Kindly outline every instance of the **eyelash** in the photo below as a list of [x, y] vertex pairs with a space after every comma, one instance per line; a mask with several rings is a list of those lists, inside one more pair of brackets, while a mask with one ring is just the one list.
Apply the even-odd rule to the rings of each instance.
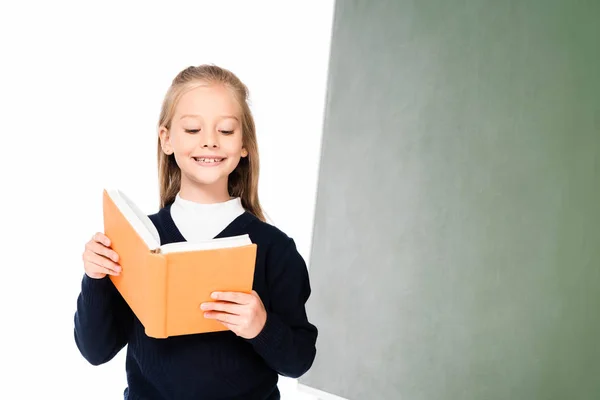
[[[199, 132], [201, 130], [197, 129], [191, 130], [186, 129], [185, 132], [187, 133], [194, 134]], [[229, 135], [234, 133], [234, 131], [232, 130], [227, 131], [225, 130], [220, 130], [220, 132], [226, 135]]]

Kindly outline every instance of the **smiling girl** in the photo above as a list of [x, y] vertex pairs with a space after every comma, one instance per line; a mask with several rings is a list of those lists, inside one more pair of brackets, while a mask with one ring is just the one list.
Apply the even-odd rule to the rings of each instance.
[[265, 221], [258, 198], [259, 159], [254, 121], [247, 102], [247, 87], [231, 71], [211, 65], [186, 68], [176, 76], [163, 101], [158, 127], [158, 159], [161, 203], [159, 211], [149, 216], [159, 232], [162, 244], [186, 241], [190, 242], [246, 234], [258, 246], [252, 293], [221, 292], [213, 294], [213, 301], [201, 305], [204, 316], [221, 322], [228, 331], [156, 339], [146, 336], [143, 327], [107, 276], [120, 274], [119, 257], [111, 248], [110, 239], [98, 231], [86, 245], [83, 255], [84, 273], [74, 321], [75, 342], [84, 358], [94, 365], [106, 363], [127, 345], [126, 368], [128, 386], [124, 392], [125, 399], [251, 399], [272, 400], [281, 398], [277, 386], [278, 374], [298, 378], [312, 366], [316, 351], [317, 328], [307, 320], [305, 304], [311, 292], [306, 265], [291, 238]]

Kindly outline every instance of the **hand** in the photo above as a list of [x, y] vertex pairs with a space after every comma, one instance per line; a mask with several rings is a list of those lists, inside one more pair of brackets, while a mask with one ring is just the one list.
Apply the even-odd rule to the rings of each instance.
[[117, 263], [119, 258], [116, 252], [110, 249], [110, 239], [103, 234], [99, 232], [94, 235], [90, 241], [86, 243], [82, 257], [84, 264], [85, 273], [91, 278], [96, 279], [102, 279], [108, 274], [118, 276], [122, 268]]
[[253, 290], [251, 294], [236, 292], [216, 292], [211, 295], [212, 298], [219, 301], [204, 303], [201, 305], [201, 309], [207, 311], [204, 315], [206, 318], [215, 319], [239, 336], [246, 339], [251, 339], [257, 336], [262, 330], [266, 322], [266, 310], [260, 298], [256, 292]]

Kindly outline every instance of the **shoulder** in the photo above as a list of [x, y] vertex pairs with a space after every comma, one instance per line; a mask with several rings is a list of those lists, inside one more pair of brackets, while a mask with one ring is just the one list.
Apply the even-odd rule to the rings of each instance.
[[248, 233], [253, 243], [257, 244], [259, 251], [264, 257], [268, 271], [276, 274], [283, 266], [287, 270], [296, 266], [302, 271], [306, 269], [305, 261], [298, 251], [294, 239], [277, 227], [267, 222], [262, 221], [254, 217], [252, 223], [248, 225]]
[[294, 240], [277, 227], [267, 222], [262, 221], [253, 215], [252, 220], [247, 229], [251, 239], [256, 244], [265, 246], [288, 247]]

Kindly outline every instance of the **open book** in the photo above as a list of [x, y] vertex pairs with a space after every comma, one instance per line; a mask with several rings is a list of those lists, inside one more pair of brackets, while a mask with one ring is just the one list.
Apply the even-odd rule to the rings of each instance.
[[252, 289], [257, 247], [250, 240], [248, 235], [220, 238], [202, 242], [184, 242], [161, 245], [158, 231], [152, 222], [121, 190], [105, 190], [103, 196], [104, 232], [111, 241], [111, 247], [119, 256], [122, 270], [119, 276], [109, 276], [115, 286], [144, 327], [147, 335], [156, 338], [165, 338], [170, 336], [222, 331], [227, 329], [219, 322], [204, 318], [200, 303], [212, 301], [210, 294], [215, 291], [233, 291], [249, 293]]

